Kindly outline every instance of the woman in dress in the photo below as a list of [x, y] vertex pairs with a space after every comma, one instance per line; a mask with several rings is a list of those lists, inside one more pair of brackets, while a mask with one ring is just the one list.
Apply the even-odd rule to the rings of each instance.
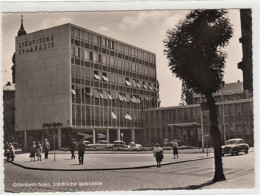
[[155, 158], [157, 163], [157, 167], [161, 167], [161, 162], [163, 158], [163, 151], [161, 147], [158, 146], [161, 146], [157, 143], [156, 143], [153, 151], [153, 155]]

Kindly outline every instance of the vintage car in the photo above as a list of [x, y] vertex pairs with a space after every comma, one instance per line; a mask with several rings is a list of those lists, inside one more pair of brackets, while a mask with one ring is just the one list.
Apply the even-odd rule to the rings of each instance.
[[222, 146], [222, 156], [224, 156], [224, 154], [238, 155], [240, 151], [241, 152], [245, 152], [245, 154], [247, 154], [249, 149], [249, 145], [245, 143], [245, 141], [244, 140], [240, 138], [235, 138], [237, 139], [231, 139], [226, 141], [225, 143], [226, 144]]
[[127, 146], [125, 142], [123, 141], [117, 140], [113, 142], [113, 147], [116, 148], [127, 148]]
[[137, 144], [133, 142], [130, 142], [127, 147], [131, 149], [135, 149], [139, 150], [143, 148], [141, 144]]
[[113, 147], [113, 144], [110, 144], [108, 141], [104, 140], [98, 140], [100, 141], [96, 141], [98, 142], [94, 144], [88, 144], [87, 146], [88, 148], [101, 149], [109, 149]]

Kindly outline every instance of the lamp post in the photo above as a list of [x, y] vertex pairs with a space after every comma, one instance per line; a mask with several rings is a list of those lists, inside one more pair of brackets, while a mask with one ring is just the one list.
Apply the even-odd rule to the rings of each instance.
[[[201, 121], [201, 137], [202, 141], [201, 139], [202, 143], [202, 152], [204, 152], [204, 132], [203, 117], [203, 111], [202, 105], [200, 111]], [[200, 94], [200, 100], [201, 106], [202, 104], [202, 97]]]

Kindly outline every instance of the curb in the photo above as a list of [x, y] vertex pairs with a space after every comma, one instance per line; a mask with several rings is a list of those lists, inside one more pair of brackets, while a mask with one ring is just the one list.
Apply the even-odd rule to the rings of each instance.
[[[11, 161], [7, 161], [10, 163], [19, 167], [26, 169], [32, 170], [49, 171], [103, 171], [120, 170], [124, 170], [139, 169], [143, 169], [148, 168], [157, 167], [157, 165], [151, 165], [135, 167], [116, 168], [111, 168], [103, 169], [105, 168], [97, 169], [60, 169], [42, 168], [37, 168], [24, 166], [20, 164]], [[215, 157], [204, 157], [206, 158], [202, 158], [190, 160], [182, 160], [184, 161], [173, 162], [162, 164], [160, 165], [162, 166], [174, 164], [189, 162], [202, 160], [211, 159]], [[6, 160], [3, 161], [7, 162]]]

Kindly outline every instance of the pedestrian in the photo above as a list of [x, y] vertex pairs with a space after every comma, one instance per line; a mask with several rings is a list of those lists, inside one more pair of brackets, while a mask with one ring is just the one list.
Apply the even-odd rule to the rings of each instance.
[[15, 155], [15, 151], [14, 147], [12, 143], [10, 143], [9, 146], [10, 156], [10, 160], [13, 161], [14, 161]]
[[35, 157], [37, 149], [36, 146], [35, 141], [33, 141], [31, 146], [30, 149], [30, 155], [31, 161], [35, 161]]
[[157, 163], [157, 167], [161, 167], [161, 162], [163, 158], [163, 151], [161, 147], [158, 146], [161, 146], [157, 143], [156, 143], [154, 148], [153, 151], [153, 155], [155, 158]]
[[85, 143], [84, 145], [83, 141], [82, 139], [78, 145], [78, 154], [79, 164], [83, 164], [84, 160], [85, 147]]
[[173, 148], [173, 152], [174, 160], [176, 155], [178, 159], [178, 144], [176, 138], [173, 142], [172, 146]]
[[70, 148], [71, 152], [71, 159], [75, 159], [75, 154], [74, 153], [76, 148], [76, 144], [74, 140], [72, 140]]
[[10, 157], [9, 143], [6, 141], [4, 145], [4, 157], [5, 155], [7, 159], [5, 160], [9, 161]]
[[43, 148], [45, 155], [45, 159], [48, 159], [48, 152], [50, 149], [50, 145], [47, 139], [45, 139], [45, 142], [43, 144]]
[[39, 161], [40, 160], [41, 162], [41, 158], [43, 150], [43, 149], [40, 143], [39, 143], [37, 147], [36, 153], [37, 157], [37, 161]]

